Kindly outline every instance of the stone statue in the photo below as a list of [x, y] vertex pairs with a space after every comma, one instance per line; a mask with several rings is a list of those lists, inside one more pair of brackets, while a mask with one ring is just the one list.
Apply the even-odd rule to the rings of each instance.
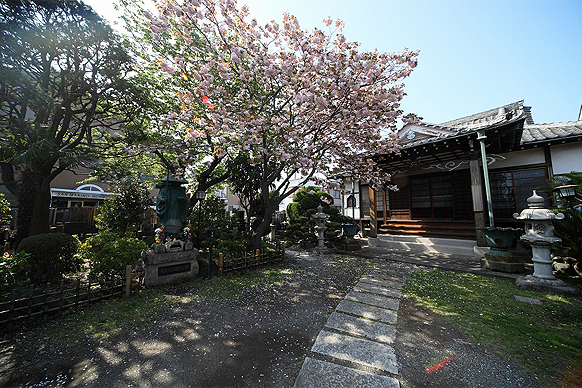
[[183, 185], [186, 181], [177, 180], [168, 175], [158, 184], [155, 187], [160, 189], [156, 203], [156, 212], [160, 219], [161, 223], [169, 234], [176, 234], [181, 232], [183, 228], [187, 223], [188, 207], [188, 199], [186, 195], [186, 191]]

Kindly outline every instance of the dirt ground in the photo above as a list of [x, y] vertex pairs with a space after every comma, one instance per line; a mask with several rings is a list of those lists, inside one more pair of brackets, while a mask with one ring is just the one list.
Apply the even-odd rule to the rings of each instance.
[[[362, 275], [356, 266], [346, 266], [338, 256], [317, 256], [295, 255], [286, 262], [301, 269], [292, 278], [266, 290], [248, 289], [231, 302], [194, 302], [182, 303], [169, 309], [156, 321], [103, 339], [86, 338], [69, 343], [39, 339], [24, 332], [3, 334], [0, 338], [0, 386], [7, 387], [230, 387], [291, 387], [315, 339], [331, 312]], [[403, 299], [399, 313], [396, 348], [402, 387], [535, 387], [537, 382], [525, 380], [517, 369], [483, 347], [472, 343], [460, 333], [418, 306]], [[455, 352], [449, 363], [435, 373], [427, 374], [425, 370], [428, 361]], [[377, 266], [398, 272], [398, 268], [408, 264], [379, 260]], [[38, 352], [42, 342], [45, 350]]]

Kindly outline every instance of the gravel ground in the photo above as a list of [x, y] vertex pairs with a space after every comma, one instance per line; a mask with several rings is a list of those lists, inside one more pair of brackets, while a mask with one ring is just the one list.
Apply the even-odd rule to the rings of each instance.
[[[5, 335], [0, 344], [0, 386], [50, 386], [125, 387], [129, 386], [152, 387], [221, 386], [263, 386], [288, 387], [293, 385], [304, 358], [329, 315], [361, 275], [357, 267], [343, 262], [337, 257], [312, 258], [298, 255], [286, 261], [288, 265], [296, 265], [299, 269], [289, 280], [265, 290], [247, 289], [232, 302], [194, 302], [182, 303], [166, 311], [160, 319], [147, 325], [100, 340], [87, 338], [73, 343], [50, 342], [42, 354], [36, 351], [43, 340], [25, 340], [26, 333]], [[20, 341], [20, 346], [14, 346], [16, 341]]]
[[[123, 386], [154, 387], [291, 387], [314, 341], [329, 315], [366, 270], [357, 265], [359, 259], [347, 260], [338, 255], [316, 256], [290, 252], [287, 264], [297, 269], [289, 279], [266, 289], [245, 289], [235, 300], [227, 302], [193, 302], [181, 303], [167, 310], [155, 322], [102, 339], [85, 338], [71, 343], [35, 337], [26, 333], [10, 333], [0, 336], [0, 387], [119, 387]], [[396, 349], [402, 387], [535, 387], [536, 383], [525, 380], [516, 369], [488, 350], [467, 340], [463, 335], [418, 306], [403, 299], [398, 317]], [[449, 351], [455, 352], [451, 361], [438, 372], [426, 374], [425, 364]], [[379, 260], [373, 266], [394, 273], [411, 264]], [[188, 292], [177, 287], [176, 292]], [[45, 345], [42, 353], [36, 350]]]

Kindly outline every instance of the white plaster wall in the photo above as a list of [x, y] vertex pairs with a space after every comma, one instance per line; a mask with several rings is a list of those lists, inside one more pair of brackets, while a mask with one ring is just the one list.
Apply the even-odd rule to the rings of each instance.
[[582, 172], [582, 145], [581, 141], [576, 143], [555, 145], [550, 147], [552, 161], [553, 171], [555, 175], [567, 173], [574, 171], [578, 172]]
[[536, 148], [532, 149], [512, 152], [510, 153], [501, 154], [502, 158], [496, 158], [495, 162], [489, 165], [490, 169], [506, 168], [510, 167], [521, 166], [536, 164], [541, 164], [545, 163], [544, 153], [542, 148]]

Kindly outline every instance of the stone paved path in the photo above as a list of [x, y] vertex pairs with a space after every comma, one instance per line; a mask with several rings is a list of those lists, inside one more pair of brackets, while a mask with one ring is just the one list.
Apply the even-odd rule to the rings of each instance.
[[399, 388], [397, 356], [392, 345], [395, 339], [397, 315], [402, 288], [406, 276], [410, 275], [411, 269], [397, 274], [392, 274], [385, 272], [374, 272], [362, 278], [338, 305], [319, 334], [295, 382], [295, 388], [322, 387], [362, 387]]

